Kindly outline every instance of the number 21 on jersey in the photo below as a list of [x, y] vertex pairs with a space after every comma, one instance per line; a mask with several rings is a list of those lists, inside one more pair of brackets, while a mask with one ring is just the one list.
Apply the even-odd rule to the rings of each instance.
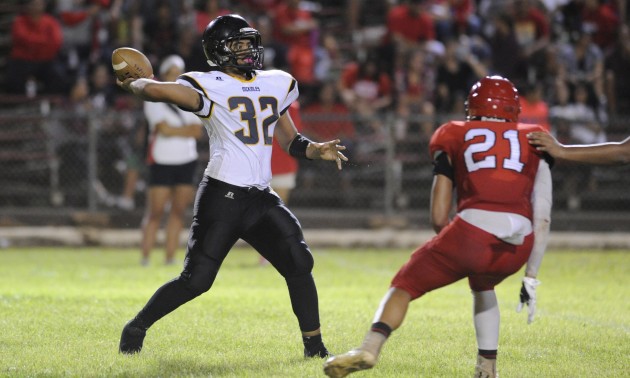
[[[480, 160], [475, 161], [473, 157], [474, 153], [481, 153], [490, 151], [498, 143], [496, 134], [493, 130], [487, 129], [469, 129], [464, 136], [466, 142], [480, 136], [484, 137], [484, 141], [470, 144], [464, 152], [464, 157], [467, 169], [470, 173], [482, 169], [490, 169], [497, 168], [497, 157], [493, 155], [489, 155]], [[509, 157], [502, 159], [501, 165], [503, 168], [519, 172], [523, 170], [524, 164], [520, 161], [521, 153], [517, 130], [506, 130], [500, 137], [509, 143]]]

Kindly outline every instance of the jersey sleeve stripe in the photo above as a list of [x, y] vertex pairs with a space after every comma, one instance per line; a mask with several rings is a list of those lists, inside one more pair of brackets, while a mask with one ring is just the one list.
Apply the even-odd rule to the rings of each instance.
[[184, 80], [190, 84], [193, 88], [203, 93], [203, 95], [207, 98], [209, 98], [207, 94], [203, 88], [201, 87], [197, 81], [190, 77], [185, 75], [182, 75], [178, 78]]
[[280, 111], [280, 115], [284, 115], [285, 111], [286, 113], [288, 109], [289, 109], [290, 105]]
[[294, 89], [297, 84], [297, 82], [294, 78], [291, 82], [290, 86], [287, 93], [290, 93]]
[[[214, 103], [208, 96], [206, 92], [200, 84], [197, 81], [190, 77], [184, 74], [184, 75], [180, 75], [178, 79], [185, 81], [189, 84], [195, 89], [200, 92], [200, 108], [193, 112], [199, 116], [203, 118], [209, 118], [212, 112], [213, 107]], [[208, 100], [210, 104], [208, 112], [206, 115], [201, 115], [197, 113], [202, 110], [204, 106], [204, 102], [202, 96], [203, 96]], [[190, 110], [184, 109], [188, 111]]]

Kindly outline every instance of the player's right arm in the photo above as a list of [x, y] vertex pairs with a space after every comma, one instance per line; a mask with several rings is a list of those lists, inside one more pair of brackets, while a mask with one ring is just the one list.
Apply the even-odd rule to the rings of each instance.
[[183, 109], [194, 111], [201, 109], [201, 98], [198, 92], [191, 88], [174, 82], [161, 82], [151, 79], [134, 79], [130, 78], [121, 83], [118, 79], [117, 84], [125, 90], [146, 101], [159, 102], [165, 102], [173, 104]]
[[434, 177], [432, 185], [430, 201], [430, 217], [432, 226], [437, 234], [450, 222], [449, 216], [451, 211], [453, 195], [453, 170], [449, 158], [445, 152], [439, 152], [434, 161]]
[[558, 142], [554, 137], [547, 133], [541, 132], [534, 132], [527, 135], [530, 144], [534, 145], [540, 151], [546, 152], [555, 158], [573, 162], [594, 164], [611, 165], [615, 165], [630, 164], [630, 137], [620, 142], [610, 142], [597, 144], [583, 145], [564, 145]]

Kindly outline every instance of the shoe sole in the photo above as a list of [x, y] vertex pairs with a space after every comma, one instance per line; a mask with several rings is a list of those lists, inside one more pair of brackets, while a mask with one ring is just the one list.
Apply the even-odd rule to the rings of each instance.
[[353, 372], [370, 369], [376, 364], [365, 360], [365, 354], [361, 353], [359, 354], [350, 354], [337, 356], [333, 357], [326, 362], [324, 366], [324, 373], [331, 378], [342, 378]]

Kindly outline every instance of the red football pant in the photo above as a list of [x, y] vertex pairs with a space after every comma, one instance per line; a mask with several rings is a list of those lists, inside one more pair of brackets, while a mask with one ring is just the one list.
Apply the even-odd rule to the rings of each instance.
[[534, 237], [532, 233], [525, 238], [523, 245], [518, 246], [507, 243], [455, 216], [453, 221], [436, 236], [415, 251], [406, 264], [402, 266], [392, 281], [392, 286], [406, 291], [415, 299], [431, 291], [455, 282], [463, 278], [468, 277], [470, 288], [474, 291], [480, 291], [491, 290], [504, 279], [518, 271], [525, 263], [530, 255], [533, 244]]

